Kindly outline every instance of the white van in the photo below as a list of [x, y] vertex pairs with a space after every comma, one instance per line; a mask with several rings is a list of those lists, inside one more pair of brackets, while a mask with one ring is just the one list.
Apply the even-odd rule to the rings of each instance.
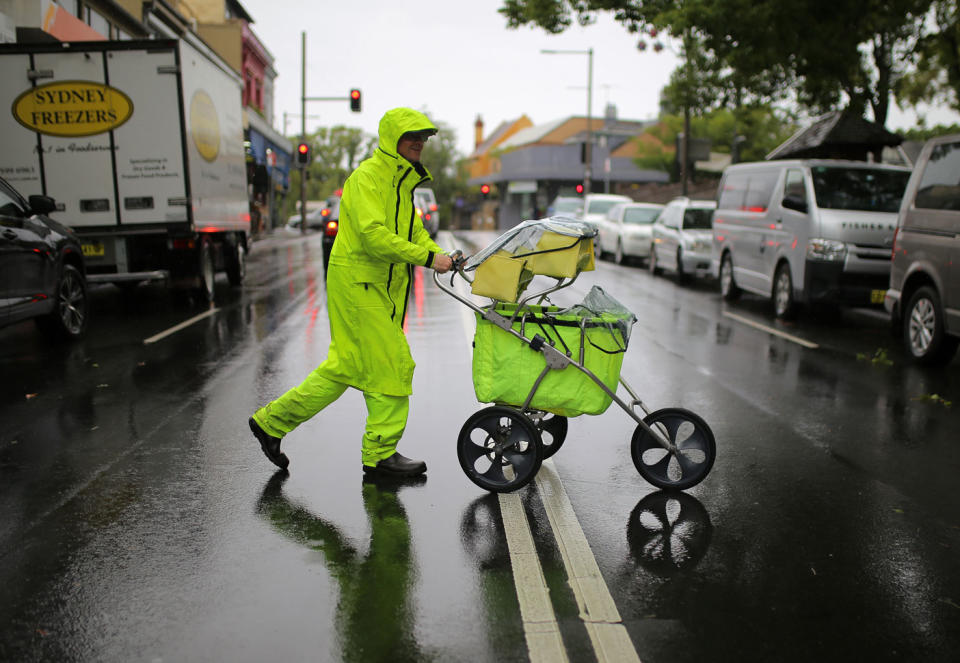
[[909, 168], [856, 161], [824, 160], [788, 160], [738, 164], [725, 169], [717, 194], [717, 209], [714, 216], [711, 267], [725, 299], [735, 300], [742, 290], [772, 298], [776, 317], [787, 318], [794, 314], [798, 303], [826, 302], [853, 305], [882, 304], [889, 281], [891, 249], [901, 200], [911, 172]]

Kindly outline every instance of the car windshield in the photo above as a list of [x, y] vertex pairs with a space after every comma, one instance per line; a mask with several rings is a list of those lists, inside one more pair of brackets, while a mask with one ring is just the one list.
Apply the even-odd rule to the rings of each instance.
[[556, 201], [554, 208], [555, 213], [576, 212], [580, 209], [582, 205], [580, 200], [576, 199], [561, 199]]
[[633, 224], [651, 224], [657, 217], [661, 210], [656, 208], [627, 208], [624, 213], [623, 219], [624, 223]]
[[587, 214], [604, 214], [610, 210], [613, 206], [622, 202], [622, 200], [595, 200], [588, 203]]
[[712, 228], [712, 220], [713, 210], [701, 208], [689, 208], [684, 212], [683, 223], [683, 229], [706, 229], [708, 230]]
[[817, 204], [820, 208], [873, 211], [890, 212], [895, 213], [899, 211], [901, 201], [910, 173], [905, 171], [818, 166], [811, 169]]

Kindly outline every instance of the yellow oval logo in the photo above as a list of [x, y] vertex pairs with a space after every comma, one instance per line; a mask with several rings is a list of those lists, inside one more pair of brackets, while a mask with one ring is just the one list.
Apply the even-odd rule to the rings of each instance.
[[220, 142], [221, 138], [219, 121], [216, 109], [212, 100], [208, 94], [201, 90], [197, 90], [192, 97], [190, 107], [190, 130], [195, 145], [202, 158], [209, 162], [215, 161], [219, 153]]
[[28, 129], [47, 135], [65, 137], [80, 137], [104, 133], [120, 126], [133, 115], [133, 104], [131, 99], [121, 91], [101, 83], [74, 80], [49, 83], [25, 91], [16, 98], [12, 107], [12, 112], [16, 120]]

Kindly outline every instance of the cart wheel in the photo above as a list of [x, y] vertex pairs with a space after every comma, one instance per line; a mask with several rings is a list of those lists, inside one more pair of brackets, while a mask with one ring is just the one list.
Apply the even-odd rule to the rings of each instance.
[[544, 413], [541, 417], [533, 418], [533, 422], [540, 434], [542, 449], [542, 459], [545, 460], [555, 454], [560, 448], [565, 440], [568, 430], [568, 421], [566, 417], [549, 413]]
[[492, 406], [477, 412], [468, 419], [462, 428], [458, 440], [458, 456], [462, 469], [469, 479], [480, 487], [493, 492], [509, 492], [523, 487], [533, 479], [541, 465], [543, 452], [540, 436], [535, 426], [528, 417], [513, 409], [500, 406]]
[[665, 450], [644, 427], [638, 426], [632, 438], [631, 453], [635, 467], [644, 479], [658, 488], [683, 490], [693, 487], [706, 477], [713, 465], [716, 453], [714, 436], [706, 422], [693, 412], [679, 408], [666, 408], [653, 412], [642, 420], [676, 447], [675, 451]]

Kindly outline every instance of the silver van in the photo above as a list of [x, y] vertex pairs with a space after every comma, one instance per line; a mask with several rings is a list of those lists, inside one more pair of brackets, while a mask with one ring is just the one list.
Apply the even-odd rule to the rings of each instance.
[[960, 134], [931, 139], [924, 146], [906, 190], [900, 210], [894, 245], [889, 287], [884, 302], [895, 328], [901, 331], [908, 354], [915, 361], [922, 364], [946, 363], [952, 358], [960, 342]]
[[910, 168], [855, 161], [827, 160], [787, 160], [737, 164], [725, 169], [717, 194], [717, 209], [714, 215], [711, 266], [725, 300], [737, 299], [741, 290], [771, 298], [777, 318], [788, 318], [795, 314], [798, 304], [821, 302], [853, 305], [882, 304], [890, 275], [890, 253], [902, 196], [911, 172]]

